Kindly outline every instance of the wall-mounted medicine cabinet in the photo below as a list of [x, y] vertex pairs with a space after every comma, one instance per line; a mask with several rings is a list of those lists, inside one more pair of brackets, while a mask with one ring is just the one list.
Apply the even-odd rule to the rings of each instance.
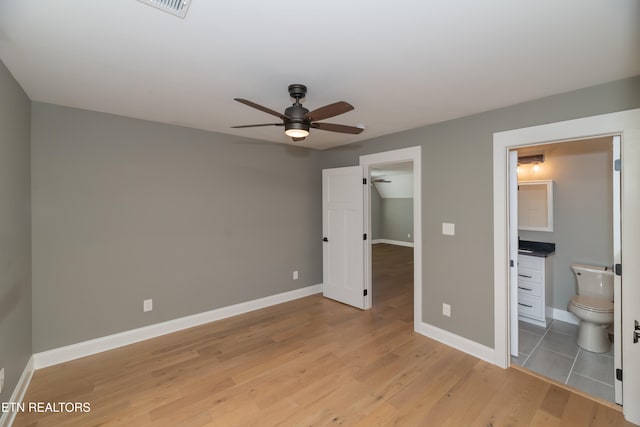
[[553, 180], [539, 180], [537, 181], [522, 181], [518, 182], [518, 227], [520, 230], [553, 232]]

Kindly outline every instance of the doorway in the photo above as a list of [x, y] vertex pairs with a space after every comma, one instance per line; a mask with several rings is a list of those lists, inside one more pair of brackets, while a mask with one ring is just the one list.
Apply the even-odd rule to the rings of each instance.
[[[407, 148], [360, 156], [360, 164], [363, 168], [363, 173], [367, 183], [364, 193], [365, 217], [365, 231], [369, 237], [373, 232], [372, 223], [371, 200], [372, 200], [370, 180], [373, 172], [376, 168], [379, 170], [391, 165], [404, 163], [412, 165], [411, 184], [413, 199], [412, 211], [413, 215], [413, 233], [411, 238], [413, 242], [413, 315], [414, 331], [422, 321], [422, 211], [421, 188], [421, 146]], [[372, 283], [372, 245], [368, 243], [365, 247], [365, 290], [367, 295], [365, 299], [365, 310], [372, 307], [374, 289]]]
[[[604, 268], [613, 286], [614, 244], [614, 201], [619, 200], [614, 183], [614, 137], [609, 136], [575, 141], [570, 141], [513, 148], [519, 159], [516, 183], [519, 189], [514, 195], [518, 200], [518, 212], [516, 236], [511, 235], [511, 240], [519, 247], [516, 287], [518, 313], [511, 313], [513, 324], [511, 346], [512, 352], [511, 363], [610, 402], [614, 402], [615, 368], [616, 346], [620, 339], [619, 335], [608, 351], [581, 348], [577, 343], [579, 319], [567, 310], [567, 305], [577, 292], [572, 265], [579, 264]], [[541, 197], [531, 197], [537, 187], [547, 189]], [[613, 340], [614, 324], [611, 316], [610, 331]], [[532, 305], [541, 309], [539, 314], [531, 309]], [[513, 332], [519, 333], [516, 344], [513, 338]], [[535, 265], [540, 265], [542, 271], [536, 272]], [[614, 296], [611, 286], [611, 302]], [[619, 333], [619, 321], [615, 329]], [[618, 228], [620, 218], [616, 218]], [[531, 248], [539, 248], [534, 253]]]
[[640, 109], [631, 110], [494, 133], [493, 141], [494, 247], [494, 315], [495, 335], [494, 358], [495, 364], [504, 367], [510, 366], [509, 349], [509, 328], [508, 321], [510, 313], [509, 271], [508, 212], [507, 206], [508, 174], [508, 150], [516, 147], [560, 141], [567, 141], [604, 136], [621, 135], [621, 226], [624, 233], [621, 239], [621, 253], [625, 254], [626, 263], [622, 259], [621, 277], [621, 305], [622, 387], [625, 419], [640, 425], [640, 364], [635, 362], [640, 359], [640, 346], [635, 341], [634, 323], [640, 316], [640, 307], [634, 302], [640, 300], [640, 288], [633, 285], [640, 282], [640, 264], [632, 262], [640, 256], [640, 202], [640, 194], [637, 190], [637, 184], [640, 180]]
[[[413, 187], [413, 162], [400, 162], [389, 164], [371, 166], [368, 180], [370, 197], [371, 237], [370, 241], [372, 257], [372, 290], [372, 310], [382, 312], [389, 306], [398, 306], [413, 307], [413, 204], [414, 200]], [[413, 314], [410, 310], [405, 320], [413, 321]]]

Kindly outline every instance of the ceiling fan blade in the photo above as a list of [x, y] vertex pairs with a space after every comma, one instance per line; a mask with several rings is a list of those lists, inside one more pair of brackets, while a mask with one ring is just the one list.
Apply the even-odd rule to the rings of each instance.
[[352, 134], [360, 134], [363, 130], [362, 128], [344, 125], [328, 123], [311, 123], [311, 127], [327, 131]]
[[240, 98], [234, 98], [234, 100], [241, 103], [269, 114], [273, 115], [282, 119], [283, 120], [291, 120], [288, 117], [278, 112], [265, 107], [248, 100]]
[[339, 101], [314, 110], [309, 112], [305, 114], [303, 118], [304, 120], [317, 121], [322, 120], [339, 115], [345, 113], [354, 109], [352, 105], [348, 103], [343, 101]]
[[257, 124], [247, 125], [231, 126], [231, 128], [248, 128], [253, 127], [272, 126], [283, 126], [283, 123], [270, 123], [266, 124]]

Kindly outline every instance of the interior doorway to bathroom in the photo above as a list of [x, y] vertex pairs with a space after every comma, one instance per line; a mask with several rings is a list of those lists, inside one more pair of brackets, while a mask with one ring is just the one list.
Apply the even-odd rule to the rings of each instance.
[[[620, 226], [619, 205], [619, 179], [614, 170], [614, 160], [619, 149], [619, 137], [604, 137], [518, 147], [511, 150], [520, 159], [515, 176], [522, 189], [545, 183], [552, 193], [548, 200], [549, 221], [545, 217], [545, 196], [540, 194], [527, 203], [517, 203], [520, 210], [517, 215], [520, 228], [509, 232], [511, 241], [526, 249], [515, 256], [523, 262], [535, 262], [536, 258], [529, 253], [530, 247], [546, 248], [548, 253], [537, 254], [545, 259], [540, 262], [539, 271], [530, 264], [520, 269], [512, 286], [514, 299], [511, 322], [512, 365], [517, 365], [607, 401], [621, 403], [619, 383], [616, 379], [615, 368], [621, 366], [620, 338], [613, 336], [620, 331], [620, 305], [618, 300], [614, 312], [617, 325], [611, 325], [611, 338], [614, 344], [607, 353], [592, 353], [576, 345], [579, 320], [567, 311], [567, 304], [576, 291], [576, 281], [571, 268], [572, 264], [584, 264], [611, 268], [615, 262], [614, 253], [619, 257], [619, 230]], [[555, 246], [535, 246], [539, 243]]]

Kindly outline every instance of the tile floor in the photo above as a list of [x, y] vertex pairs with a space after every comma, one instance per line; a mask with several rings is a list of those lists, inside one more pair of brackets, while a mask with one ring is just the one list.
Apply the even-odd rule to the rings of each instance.
[[511, 357], [512, 363], [516, 364], [540, 374], [571, 386], [593, 395], [612, 402], [614, 401], [614, 370], [613, 347], [608, 353], [600, 354], [589, 352], [578, 347], [576, 342], [578, 326], [553, 319], [550, 326], [545, 329], [525, 322], [519, 321], [519, 357]]

